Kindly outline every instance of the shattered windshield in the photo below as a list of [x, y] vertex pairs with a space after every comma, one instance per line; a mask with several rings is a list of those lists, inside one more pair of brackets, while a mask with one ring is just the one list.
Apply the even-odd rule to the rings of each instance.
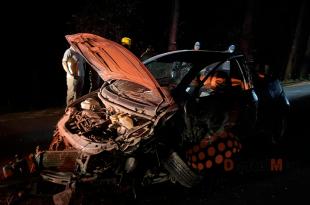
[[155, 61], [147, 65], [147, 67], [162, 87], [167, 87], [167, 86], [171, 88], [174, 87], [179, 84], [186, 74], [192, 69], [193, 65], [192, 63], [186, 62], [174, 61], [176, 62], [159, 62]]

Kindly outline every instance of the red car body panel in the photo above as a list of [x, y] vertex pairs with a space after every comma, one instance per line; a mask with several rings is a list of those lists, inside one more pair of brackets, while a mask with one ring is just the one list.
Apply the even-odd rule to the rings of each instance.
[[98, 73], [104, 81], [115, 80], [125, 80], [133, 82], [141, 85], [149, 89], [155, 95], [157, 99], [162, 98], [163, 99], [158, 101], [164, 100], [167, 104], [172, 104], [173, 100], [169, 92], [168, 92], [160, 86], [156, 80], [140, 60], [132, 53], [127, 49], [119, 44], [99, 36], [93, 34], [85, 33], [80, 33], [72, 35], [67, 35], [66, 38], [69, 43], [74, 47], [76, 51], [83, 55], [86, 60]]

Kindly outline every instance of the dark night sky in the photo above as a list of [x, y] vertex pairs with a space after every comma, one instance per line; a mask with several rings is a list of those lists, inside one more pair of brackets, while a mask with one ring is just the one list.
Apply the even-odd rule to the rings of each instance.
[[1, 57], [6, 60], [2, 63], [1, 86], [2, 97], [0, 106], [4, 112], [9, 111], [32, 109], [43, 105], [43, 107], [55, 104], [60, 104], [62, 100], [59, 99], [64, 96], [65, 88], [65, 83], [64, 74], [61, 67], [61, 59], [63, 52], [67, 45], [64, 36], [67, 33], [66, 22], [71, 16], [70, 12], [66, 13], [68, 11], [68, 5], [61, 6], [52, 1], [39, 1], [40, 3], [29, 1], [24, 1], [14, 5], [11, 4], [4, 7], [10, 11], [8, 16], [3, 16], [2, 20], [6, 29], [2, 29], [2, 35], [4, 52]]
[[[63, 53], [67, 46], [64, 35], [74, 32], [72, 25], [66, 24], [72, 19], [72, 15], [82, 11], [87, 15], [85, 11], [86, 0], [71, 0], [62, 2], [50, 1], [34, 1], [10, 2], [6, 6], [2, 6], [2, 10], [7, 10], [9, 14], [1, 14], [2, 28], [2, 51], [1, 80], [0, 89], [1, 93], [0, 112], [7, 112], [42, 108], [50, 106], [64, 105], [66, 88], [65, 74], [61, 66], [61, 60]], [[242, 26], [246, 4], [246, 0], [226, 1], [222, 0], [214, 1], [187, 1], [181, 0], [180, 21], [178, 37], [178, 48], [191, 48], [196, 40], [201, 41], [204, 48], [214, 48], [220, 45], [226, 45], [235, 38], [229, 36]], [[265, 50], [271, 49], [275, 53], [279, 49], [286, 49], [290, 47], [291, 36], [294, 31], [298, 6], [297, 1], [284, 1], [271, 3], [266, 0], [258, 1], [258, 8], [255, 15], [260, 18], [256, 22], [255, 32], [260, 43], [265, 43]], [[140, 2], [139, 14], [146, 24], [133, 26], [138, 31], [144, 31], [138, 36], [148, 43], [157, 44], [158, 48], [166, 49], [168, 32], [170, 6], [167, 0], [149, 1], [135, 0]], [[92, 0], [93, 3], [99, 0]], [[280, 31], [284, 34], [279, 35]]]

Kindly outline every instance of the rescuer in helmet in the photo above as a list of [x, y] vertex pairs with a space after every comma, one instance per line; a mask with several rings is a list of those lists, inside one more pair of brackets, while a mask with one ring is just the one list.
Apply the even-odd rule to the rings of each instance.
[[125, 47], [130, 50], [131, 48], [132, 41], [131, 38], [127, 37], [123, 37], [121, 40], [121, 44]]

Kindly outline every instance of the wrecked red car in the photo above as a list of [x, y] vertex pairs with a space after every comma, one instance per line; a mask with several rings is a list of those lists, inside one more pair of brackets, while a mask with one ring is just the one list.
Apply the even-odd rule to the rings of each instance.
[[38, 150], [33, 157], [35, 166], [33, 173], [45, 182], [64, 186], [54, 192], [54, 202], [58, 200], [65, 200], [62, 194], [70, 195], [86, 185], [95, 186], [95, 189], [86, 189], [96, 193], [129, 191], [135, 195], [136, 188], [158, 183], [167, 182], [177, 183], [188, 188], [195, 186], [212, 170], [225, 170], [229, 164], [236, 162], [236, 158], [242, 147], [241, 143], [245, 128], [254, 128], [257, 118], [258, 98], [255, 92], [250, 71], [247, 67], [244, 56], [227, 51], [185, 50], [173, 51], [155, 56], [142, 62], [129, 51], [120, 45], [107, 39], [91, 34], [81, 33], [65, 36], [68, 41], [85, 59], [104, 81], [100, 89], [83, 96], [68, 106], [63, 117], [59, 120], [48, 150]]

